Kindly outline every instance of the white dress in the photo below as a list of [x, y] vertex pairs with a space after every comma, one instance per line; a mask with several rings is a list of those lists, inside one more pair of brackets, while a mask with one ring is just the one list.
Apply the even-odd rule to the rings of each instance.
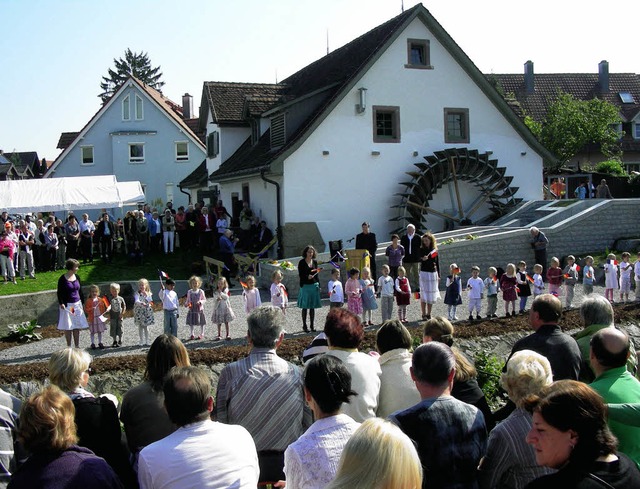
[[360, 424], [345, 414], [339, 414], [318, 420], [299, 438], [286, 449], [284, 456], [285, 463], [284, 468], [287, 484], [287, 489], [322, 489], [332, 481], [335, 476], [342, 451], [346, 443]]
[[618, 275], [617, 277], [618, 266], [614, 264], [610, 263], [606, 263], [604, 266], [605, 274], [605, 288], [617, 290], [619, 288], [618, 283]]

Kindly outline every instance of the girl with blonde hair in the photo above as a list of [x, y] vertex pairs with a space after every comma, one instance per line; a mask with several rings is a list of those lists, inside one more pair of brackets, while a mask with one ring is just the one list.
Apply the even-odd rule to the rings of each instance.
[[335, 479], [325, 489], [418, 489], [422, 487], [422, 466], [417, 452], [412, 440], [396, 426], [388, 421], [378, 418], [370, 418], [361, 425], [350, 438], [343, 451]]

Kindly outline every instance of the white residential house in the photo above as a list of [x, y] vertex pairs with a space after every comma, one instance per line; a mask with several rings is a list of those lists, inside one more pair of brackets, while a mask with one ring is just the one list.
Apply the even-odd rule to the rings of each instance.
[[[543, 160], [554, 157], [543, 148], [491, 84], [427, 10], [419, 4], [297, 72], [276, 85], [252, 85], [259, 93], [245, 94], [243, 105], [235, 98], [210, 100], [206, 113], [208, 139], [218, 130], [217, 157], [208, 160], [209, 185], [217, 186], [224, 203], [249, 199], [251, 206], [279, 235], [282, 256], [297, 256], [307, 243], [326, 250], [329, 240], [348, 240], [359, 232], [362, 221], [369, 221], [380, 242], [411, 221], [421, 229], [441, 230], [447, 226], [480, 222], [492, 215], [504, 213], [522, 200], [541, 199]], [[227, 112], [232, 104], [236, 115], [241, 106], [243, 125], [234, 132], [218, 123], [217, 114]], [[214, 84], [205, 84], [205, 92]]]
[[206, 151], [202, 135], [198, 134], [197, 119], [193, 117], [192, 98], [186, 93], [181, 106], [164, 97], [160, 92], [131, 77], [97, 112], [79, 133], [62, 133], [58, 146], [62, 152], [43, 176], [50, 178], [115, 174], [119, 181], [140, 181], [147, 201], [161, 207], [171, 200], [176, 208], [189, 203], [189, 195], [181, 192], [178, 183], [205, 159]]

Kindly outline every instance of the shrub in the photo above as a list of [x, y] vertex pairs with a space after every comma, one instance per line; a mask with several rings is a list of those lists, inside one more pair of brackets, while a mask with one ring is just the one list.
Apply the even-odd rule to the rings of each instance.
[[17, 324], [9, 325], [8, 327], [10, 331], [6, 339], [10, 341], [16, 341], [22, 343], [41, 340], [43, 336], [35, 330], [42, 327], [36, 323], [38, 322], [35, 320], [27, 321]]
[[475, 365], [478, 375], [477, 379], [480, 387], [484, 393], [488, 403], [493, 411], [504, 404], [505, 400], [502, 394], [502, 390], [500, 386], [500, 376], [504, 365], [504, 361], [494, 355], [490, 355], [485, 352], [481, 351], [475, 354]]
[[597, 164], [595, 168], [596, 172], [608, 174], [613, 175], [625, 175], [626, 173], [622, 164], [619, 159], [612, 159], [610, 160], [604, 161]]

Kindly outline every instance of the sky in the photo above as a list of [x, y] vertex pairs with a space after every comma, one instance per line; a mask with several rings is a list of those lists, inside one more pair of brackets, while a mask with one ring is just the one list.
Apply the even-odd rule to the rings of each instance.
[[[61, 132], [79, 131], [100, 108], [99, 83], [116, 58], [122, 58], [127, 47], [136, 52], [147, 51], [153, 66], [160, 66], [165, 84], [162, 93], [179, 104], [185, 91], [194, 96], [194, 109], [199, 110], [203, 81], [268, 82], [279, 81], [326, 54], [328, 48], [335, 49], [400, 13], [403, 0], [108, 0], [0, 0], [2, 27], [0, 38], [0, 149], [7, 151], [37, 151], [40, 158], [55, 159], [61, 151], [55, 148]], [[533, 60], [535, 73], [596, 72], [599, 61], [608, 59], [611, 72], [638, 72], [637, 38], [625, 19], [640, 19], [640, 2], [624, 2], [624, 7], [606, 8], [593, 0], [539, 0], [535, 2], [518, 2], [511, 0], [426, 0], [422, 2], [483, 73], [522, 73], [525, 61]], [[415, 5], [416, 1], [404, 0], [405, 10]]]

